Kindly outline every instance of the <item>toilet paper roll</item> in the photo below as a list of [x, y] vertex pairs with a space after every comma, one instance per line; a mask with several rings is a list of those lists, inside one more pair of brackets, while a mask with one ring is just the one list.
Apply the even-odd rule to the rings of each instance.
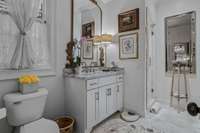
[[161, 109], [161, 107], [159, 103], [154, 103], [151, 108], [150, 111], [151, 113], [158, 114]]
[[0, 119], [2, 119], [6, 117], [6, 108], [2, 108], [1, 110], [0, 108]]

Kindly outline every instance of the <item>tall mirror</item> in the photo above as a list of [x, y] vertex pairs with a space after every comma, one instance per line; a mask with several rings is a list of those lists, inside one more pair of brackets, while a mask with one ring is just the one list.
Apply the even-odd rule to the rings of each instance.
[[196, 26], [196, 13], [194, 12], [188, 12], [190, 13], [186, 13], [170, 17], [166, 18], [165, 21], [165, 26], [166, 38], [165, 36], [166, 42], [166, 72], [171, 73], [176, 65], [174, 64], [183, 65], [186, 67], [187, 72], [191, 74], [195, 74], [196, 72], [196, 37], [196, 30], [195, 32]]
[[96, 34], [100, 34], [99, 31], [100, 33], [99, 27], [100, 29], [99, 11], [93, 3], [89, 0], [74, 0], [74, 38], [77, 42], [76, 46], [77, 44], [78, 49], [74, 50], [74, 56], [80, 56], [81, 60], [81, 62], [85, 62], [88, 66], [89, 65], [93, 62], [97, 62], [98, 60], [96, 57], [97, 52], [95, 52], [94, 43], [93, 39]]
[[108, 34], [102, 34], [102, 30], [103, 24], [102, 26], [103, 19], [102, 21], [103, 15], [102, 6], [107, 3], [103, 0], [74, 0], [74, 37], [77, 42], [77, 47], [74, 51], [74, 58], [75, 60], [76, 56], [80, 56], [81, 58], [81, 62], [83, 62], [89, 66], [98, 66], [105, 67], [106, 65], [106, 46], [112, 42], [112, 35]]

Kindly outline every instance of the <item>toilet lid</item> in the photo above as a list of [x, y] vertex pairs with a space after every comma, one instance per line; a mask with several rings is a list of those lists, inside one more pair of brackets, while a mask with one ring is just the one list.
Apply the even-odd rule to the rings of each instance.
[[20, 127], [20, 133], [59, 133], [59, 128], [57, 124], [53, 121], [42, 118], [42, 119], [39, 120], [25, 125]]

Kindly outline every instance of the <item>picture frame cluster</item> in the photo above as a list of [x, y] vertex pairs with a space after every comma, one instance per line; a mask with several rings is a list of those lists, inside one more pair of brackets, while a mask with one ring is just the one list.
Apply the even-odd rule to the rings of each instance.
[[131, 31], [139, 30], [139, 8], [136, 9], [121, 13], [118, 16], [118, 31], [120, 35], [119, 36], [119, 57], [121, 60], [126, 59], [138, 59], [139, 57], [139, 48], [138, 43], [139, 37], [138, 32], [131, 33], [133, 32]]

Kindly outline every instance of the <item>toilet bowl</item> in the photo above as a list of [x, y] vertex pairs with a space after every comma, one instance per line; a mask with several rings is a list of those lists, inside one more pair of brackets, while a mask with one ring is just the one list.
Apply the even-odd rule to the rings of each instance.
[[38, 92], [27, 94], [16, 93], [8, 94], [4, 96], [5, 105], [7, 109], [7, 119], [9, 124], [14, 127], [15, 130], [14, 133], [59, 133], [59, 128], [55, 121], [45, 119], [42, 117], [44, 110], [47, 97], [48, 93], [47, 89], [43, 88], [38, 90]]

